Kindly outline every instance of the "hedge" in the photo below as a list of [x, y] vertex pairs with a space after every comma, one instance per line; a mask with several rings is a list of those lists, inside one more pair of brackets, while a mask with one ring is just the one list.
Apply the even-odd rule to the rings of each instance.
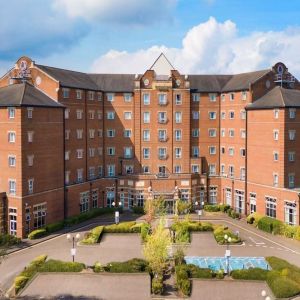
[[103, 233], [104, 226], [98, 226], [94, 228], [86, 234], [84, 239], [82, 240], [81, 241], [82, 244], [88, 244], [86, 245], [98, 243], [100, 241], [102, 233]]
[[233, 270], [230, 274], [234, 279], [249, 280], [257, 280], [266, 281], [269, 271], [259, 268], [248, 268], [250, 269], [237, 270]]
[[63, 229], [65, 224], [65, 222], [64, 221], [60, 221], [60, 222], [53, 223], [46, 226], [45, 228], [47, 232], [48, 234], [49, 232], [49, 234]]
[[262, 218], [264, 217], [256, 212], [254, 212], [252, 213], [251, 214], [247, 216], [247, 223], [251, 224], [255, 224], [253, 225], [257, 226], [258, 221]]
[[136, 223], [135, 221], [131, 221], [127, 222], [123, 222], [118, 224], [114, 224], [105, 226], [103, 232], [106, 233], [137, 233], [141, 231], [140, 226], [136, 226], [135, 227]]
[[132, 209], [133, 213], [138, 214], [144, 214], [144, 207], [137, 206], [133, 206]]
[[43, 237], [47, 235], [47, 232], [45, 228], [40, 228], [42, 229], [38, 229], [31, 232], [28, 236], [29, 239], [34, 240], [32, 239], [37, 239]]
[[106, 272], [119, 273], [133, 273], [144, 272], [148, 271], [148, 263], [146, 260], [137, 258], [133, 258], [133, 259], [123, 262], [112, 262], [108, 263], [103, 267]]
[[58, 260], [54, 260], [52, 259], [47, 261], [38, 268], [38, 272], [81, 272], [85, 267], [86, 266], [82, 263], [76, 262], [65, 262]]
[[208, 204], [204, 206], [204, 210], [210, 212], [219, 212], [217, 211], [225, 212], [225, 213], [230, 209], [230, 205], [225, 204], [221, 204], [217, 205]]
[[241, 241], [240, 237], [231, 232], [228, 228], [222, 225], [217, 225], [214, 231], [214, 236], [218, 244], [226, 244], [227, 242], [224, 237], [226, 235], [231, 238], [231, 240], [230, 244], [234, 244], [242, 242]]
[[153, 294], [162, 294], [163, 292], [163, 275], [160, 274], [155, 276], [152, 279], [151, 286], [151, 290]]
[[21, 241], [21, 239], [16, 237], [17, 236], [6, 234], [0, 234], [0, 247], [3, 246], [12, 246], [20, 243]]
[[151, 229], [151, 225], [148, 223], [142, 223], [140, 232], [141, 234], [141, 238], [143, 242], [146, 242], [147, 238], [150, 233]]
[[241, 218], [241, 214], [237, 212], [233, 209], [231, 208], [230, 207], [227, 211], [228, 216], [234, 219], [239, 219]]
[[176, 287], [184, 296], [189, 296], [191, 292], [191, 283], [189, 278], [188, 267], [187, 269], [186, 265], [180, 265], [175, 267], [175, 271]]
[[259, 229], [269, 233], [279, 234], [282, 232], [282, 228], [283, 224], [282, 222], [276, 219], [265, 216], [265, 217], [260, 218], [257, 224], [257, 225]]

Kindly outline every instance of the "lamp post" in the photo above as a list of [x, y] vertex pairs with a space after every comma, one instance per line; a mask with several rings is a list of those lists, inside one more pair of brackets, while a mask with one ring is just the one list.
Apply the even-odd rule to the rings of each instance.
[[115, 224], [119, 224], [119, 218], [120, 220], [119, 216], [119, 212], [118, 207], [119, 207], [123, 204], [120, 202], [119, 202], [117, 207], [116, 207], [116, 203], [114, 202], [112, 202], [112, 205], [114, 208], [115, 206], [117, 210], [115, 212]]
[[224, 238], [225, 240], [227, 245], [225, 255], [226, 259], [227, 275], [229, 275], [230, 270], [229, 261], [231, 254], [229, 249], [229, 245], [231, 241], [231, 237], [226, 234], [225, 233]]
[[271, 300], [271, 297], [266, 294], [268, 293], [264, 290], [261, 291], [261, 296], [266, 300]]
[[75, 261], [76, 249], [75, 240], [76, 242], [80, 239], [80, 235], [78, 232], [75, 236], [71, 236], [71, 234], [67, 234], [67, 240], [70, 242], [72, 242], [72, 246], [71, 251], [72, 260], [73, 262]]

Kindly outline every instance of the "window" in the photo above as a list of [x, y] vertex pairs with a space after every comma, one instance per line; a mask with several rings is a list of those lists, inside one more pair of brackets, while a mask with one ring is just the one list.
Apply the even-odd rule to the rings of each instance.
[[229, 111], [229, 119], [234, 119], [234, 111]]
[[94, 119], [95, 113], [95, 111], [94, 110], [90, 110], [89, 113], [89, 119]]
[[34, 221], [33, 228], [36, 229], [44, 227], [46, 224], [46, 212], [47, 208], [46, 207], [46, 203], [43, 203], [35, 205], [34, 204], [33, 209]]
[[98, 206], [98, 189], [94, 189], [96, 190], [92, 190], [92, 208], [97, 208]]
[[163, 93], [159, 93], [158, 96], [158, 101], [160, 105], [166, 105], [167, 103], [167, 94]]
[[143, 166], [143, 173], [150, 173], [150, 170], [149, 166]]
[[124, 137], [126, 138], [130, 138], [132, 133], [131, 129], [125, 129], [124, 132]]
[[288, 131], [289, 135], [289, 140], [295, 140], [296, 134], [296, 130], [290, 130]]
[[198, 146], [193, 146], [192, 149], [192, 156], [193, 158], [197, 158], [200, 157], [200, 153], [199, 148]]
[[8, 142], [11, 143], [15, 143], [16, 139], [16, 133], [14, 132], [8, 132]]
[[150, 130], [143, 130], [143, 140], [146, 141], [150, 141]]
[[199, 102], [200, 100], [200, 94], [198, 93], [194, 93], [193, 92], [192, 97], [193, 102]]
[[209, 98], [211, 102], [215, 102], [217, 99], [217, 97], [215, 93], [209, 93]]
[[221, 137], [225, 137], [225, 129], [221, 129]]
[[80, 203], [79, 205], [80, 209], [80, 213], [84, 213], [88, 211], [89, 209], [90, 192], [88, 191], [89, 192], [84, 192], [80, 193]]
[[278, 140], [279, 138], [279, 131], [278, 130], [274, 130], [273, 133], [274, 140]]
[[240, 178], [241, 180], [245, 180], [245, 167], [241, 167], [240, 172]]
[[289, 188], [295, 188], [295, 174], [290, 174], [292, 173], [288, 174], [288, 184]]
[[8, 115], [9, 119], [14, 119], [15, 117], [15, 108], [13, 107], [9, 107], [8, 110]]
[[191, 172], [195, 174], [199, 174], [199, 165], [194, 164], [192, 165], [191, 166]]
[[216, 153], [216, 146], [209, 146], [209, 154], [211, 155], [215, 155]]
[[225, 154], [225, 147], [223, 145], [221, 148], [221, 153], [224, 154]]
[[214, 120], [216, 119], [217, 113], [215, 112], [209, 112], [209, 119]]
[[98, 120], [102, 120], [102, 113], [99, 109], [97, 112], [97, 116]]
[[95, 135], [95, 129], [89, 129], [89, 135], [90, 139], [94, 139]]
[[234, 166], [229, 166], [229, 167], [228, 171], [229, 169], [228, 175], [230, 178], [234, 178]]
[[124, 112], [124, 119], [127, 120], [131, 120], [132, 118], [132, 112]]
[[103, 173], [103, 167], [102, 166], [98, 166], [98, 176], [101, 177], [102, 177]]
[[223, 176], [225, 175], [225, 166], [226, 165], [222, 164], [221, 165], [220, 175]]
[[217, 130], [215, 129], [209, 129], [209, 137], [216, 137], [217, 135]]
[[243, 101], [247, 100], [247, 91], [242, 91], [242, 99]]
[[16, 180], [12, 179], [9, 179], [8, 183], [9, 185], [9, 194], [11, 195], [15, 195], [16, 193]]
[[242, 120], [246, 119], [246, 111], [245, 110], [241, 110], [240, 115], [241, 119], [244, 119]]
[[250, 213], [256, 212], [256, 193], [250, 192]]
[[95, 92], [91, 91], [89, 91], [88, 94], [88, 100], [94, 101], [92, 100], [94, 100]]
[[217, 187], [213, 186], [210, 186], [209, 189], [209, 203], [212, 204], [216, 204], [217, 202]]
[[229, 137], [234, 137], [234, 129], [229, 129]]
[[159, 176], [164, 177], [166, 174], [166, 167], [164, 166], [158, 166], [158, 170]]
[[16, 156], [12, 155], [9, 155], [8, 158], [8, 163], [9, 167], [15, 167], [16, 165]]
[[107, 96], [107, 101], [112, 102], [114, 101], [114, 94], [113, 93], [109, 93], [105, 96]]
[[81, 129], [77, 129], [76, 131], [77, 139], [82, 139], [83, 137], [83, 130]]
[[179, 165], [175, 165], [174, 168], [174, 173], [181, 173], [181, 166]]
[[231, 147], [228, 149], [228, 153], [230, 156], [234, 156], [234, 149], [235, 148]]
[[192, 114], [193, 121], [194, 120], [199, 120], [199, 115], [201, 114], [197, 111], [193, 111]]
[[31, 194], [33, 193], [33, 189], [34, 179], [28, 179], [28, 193]]
[[182, 131], [178, 129], [176, 130], [175, 131], [175, 140], [177, 141], [181, 141], [182, 137]]
[[111, 156], [115, 155], [115, 147], [107, 147], [107, 155]]
[[278, 174], [273, 174], [273, 186], [276, 187], [278, 186], [279, 178]]
[[76, 150], [77, 152], [77, 157], [78, 159], [82, 159], [83, 157], [83, 149], [78, 149]]
[[113, 138], [114, 136], [115, 138], [115, 130], [113, 129], [108, 129], [107, 132], [107, 137]]
[[158, 155], [159, 159], [166, 159], [167, 157], [167, 149], [165, 148], [158, 148]]
[[167, 139], [167, 134], [166, 130], [158, 130], [158, 140], [162, 142], [166, 141]]
[[124, 150], [124, 158], [132, 158], [132, 147], [125, 147]]
[[279, 159], [279, 153], [277, 152], [273, 152], [273, 157], [274, 161], [278, 161]]
[[80, 90], [76, 90], [76, 99], [79, 99], [77, 100], [82, 99], [82, 91]]
[[29, 167], [33, 166], [34, 155], [28, 155], [27, 158], [27, 162]]
[[65, 140], [69, 140], [70, 136], [70, 130], [65, 130]]
[[296, 109], [292, 108], [290, 108], [289, 111], [289, 118], [291, 119], [295, 119], [296, 117]]
[[63, 91], [63, 98], [69, 98], [69, 92], [70, 92], [68, 88], [64, 88], [62, 89]]
[[70, 158], [70, 151], [65, 151], [65, 160], [69, 160]]
[[95, 148], [89, 148], [89, 157], [94, 157], [95, 155]]
[[244, 195], [244, 191], [239, 190], [235, 190], [235, 210], [239, 213], [241, 214], [244, 213], [245, 199]]
[[69, 184], [70, 182], [70, 171], [66, 171], [65, 174], [65, 184]]
[[289, 225], [295, 226], [297, 221], [297, 206], [295, 202], [285, 201], [284, 210], [284, 222]]
[[150, 94], [148, 93], [144, 93], [143, 96], [143, 101], [144, 105], [150, 105]]
[[124, 101], [127, 102], [131, 102], [132, 98], [132, 94], [130, 93], [124, 93]]
[[150, 112], [144, 112], [143, 115], [143, 119], [144, 123], [150, 123]]
[[107, 207], [112, 207], [112, 204], [115, 200], [115, 191], [107, 191], [106, 197]]
[[167, 113], [165, 112], [158, 112], [158, 122], [161, 123], [166, 123], [167, 121]]
[[180, 148], [175, 148], [175, 158], [181, 158], [182, 154], [182, 149]]
[[221, 94], [221, 101], [225, 101], [226, 97], [226, 95], [225, 94]]
[[113, 111], [108, 111], [107, 114], [107, 119], [110, 120], [111, 120], [115, 119], [115, 112]]
[[177, 105], [181, 105], [182, 103], [182, 95], [180, 94], [175, 94], [175, 104]]
[[245, 157], [246, 155], [246, 149], [242, 148], [241, 150], [240, 148], [240, 153], [242, 157]]
[[221, 119], [224, 119], [222, 120], [226, 119], [226, 113], [227, 112], [223, 111], [221, 113]]
[[125, 165], [125, 173], [128, 174], [133, 174], [133, 165]]
[[102, 101], [102, 94], [103, 93], [99, 92], [98, 91], [97, 96], [98, 101]]
[[274, 118], [277, 119], [279, 118], [279, 110], [278, 109], [274, 109]]
[[192, 137], [199, 137], [199, 129], [198, 128], [194, 128], [193, 130], [192, 128]]
[[288, 152], [288, 161], [290, 162], [294, 162], [295, 160], [295, 152]]
[[83, 180], [83, 169], [77, 169], [77, 182], [82, 182]]
[[103, 133], [102, 129], [98, 129], [97, 131], [98, 135], [98, 137], [101, 137], [99, 138], [103, 137]]
[[35, 132], [31, 131], [26, 132], [28, 133], [28, 142], [31, 143], [33, 142], [33, 137], [34, 133]]
[[94, 179], [95, 177], [95, 167], [89, 167], [89, 179]]
[[175, 112], [175, 122], [177, 123], [181, 123], [182, 121], [182, 113], [180, 112]]
[[150, 148], [143, 148], [143, 158], [145, 159], [149, 159], [150, 157]]
[[108, 165], [107, 167], [108, 173], [108, 177], [112, 177], [115, 176], [115, 165]]
[[77, 110], [76, 113], [77, 119], [82, 119], [83, 113], [83, 111], [81, 110]]
[[103, 152], [103, 148], [102, 147], [98, 147], [97, 149], [98, 153], [98, 156], [102, 156]]
[[33, 108], [27, 108], [27, 115], [28, 119], [32, 119], [33, 115]]
[[235, 94], [234, 93], [230, 93], [229, 96], [230, 101], [234, 101]]
[[245, 139], [246, 137], [246, 130], [245, 129], [241, 129], [240, 132], [241, 138]]
[[216, 175], [216, 165], [214, 164], [210, 164], [209, 167], [209, 175], [211, 176]]
[[266, 210], [266, 214], [267, 216], [272, 218], [276, 218], [276, 198], [266, 196], [265, 199]]

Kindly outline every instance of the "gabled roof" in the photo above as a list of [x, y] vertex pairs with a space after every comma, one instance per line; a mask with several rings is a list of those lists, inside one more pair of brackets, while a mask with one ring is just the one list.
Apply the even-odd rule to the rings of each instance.
[[153, 70], [157, 76], [162, 75], [170, 76], [171, 74], [171, 70], [175, 70], [175, 69], [167, 58], [164, 54], [165, 53], [161, 53], [159, 56], [150, 68], [150, 70]]
[[188, 75], [188, 79], [190, 82], [190, 89], [198, 92], [221, 92], [222, 88], [226, 82], [232, 78], [232, 75]]
[[17, 107], [21, 106], [40, 107], [46, 107], [63, 108], [64, 106], [50, 98], [45, 94], [28, 83], [22, 83], [18, 84], [14, 84], [4, 87], [0, 88], [0, 107], [11, 107], [9, 106]]
[[250, 110], [263, 109], [282, 108], [295, 107], [295, 108], [300, 107], [300, 90], [291, 89], [287, 89], [277, 86], [270, 91], [266, 94], [251, 104], [246, 107], [246, 109]]

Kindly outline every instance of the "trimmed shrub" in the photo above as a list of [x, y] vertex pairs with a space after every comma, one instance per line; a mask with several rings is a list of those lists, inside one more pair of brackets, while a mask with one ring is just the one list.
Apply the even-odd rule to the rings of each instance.
[[220, 211], [220, 207], [219, 205], [215, 205], [207, 204], [208, 205], [204, 205], [204, 210], [208, 212], [216, 212]]
[[293, 270], [297, 272], [300, 272], [300, 268], [296, 266], [291, 264], [285, 260], [279, 258], [274, 256], [270, 256], [272, 257], [266, 257], [267, 262], [269, 263], [273, 270], [278, 270], [280, 271], [287, 268]]
[[269, 233], [278, 234], [282, 231], [283, 223], [280, 221], [279, 220], [268, 217], [262, 217], [258, 222], [258, 228]]
[[40, 228], [42, 229], [38, 229], [31, 232], [28, 236], [29, 239], [34, 240], [32, 239], [37, 239], [43, 237], [47, 235], [47, 232], [45, 228]]
[[31, 278], [24, 276], [20, 276], [22, 275], [18, 276], [14, 279], [15, 292], [17, 293], [22, 289], [23, 289], [29, 280]]
[[199, 267], [192, 264], [191, 264], [186, 265], [186, 266], [188, 273], [189, 277], [194, 278], [213, 278], [215, 275], [213, 271], [208, 268], [199, 268]]
[[133, 206], [132, 209], [133, 213], [138, 214], [144, 214], [144, 207], [137, 206]]
[[40, 255], [30, 262], [30, 266], [39, 267], [44, 263], [45, 263], [46, 259], [47, 259], [47, 255]]
[[141, 231], [140, 229], [141, 237], [142, 241], [144, 242], [146, 241], [151, 229], [151, 225], [148, 223], [142, 223], [141, 226]]
[[59, 222], [47, 225], [45, 228], [47, 232], [48, 234], [49, 232], [49, 234], [63, 229], [64, 227], [64, 223], [65, 225], [64, 221], [61, 221]]
[[217, 271], [216, 276], [217, 279], [224, 279], [225, 273], [224, 275], [224, 271], [225, 270], [221, 269]]
[[108, 272], [117, 273], [134, 273], [143, 272], [147, 271], [148, 267], [148, 262], [142, 259], [135, 258], [124, 262], [111, 262], [104, 266], [104, 270]]
[[97, 226], [87, 233], [85, 237], [81, 242], [82, 244], [86, 244], [86, 245], [98, 243], [100, 241], [102, 233], [103, 233], [104, 226]]
[[297, 226], [294, 226], [283, 223], [282, 226], [281, 231], [280, 233], [284, 236], [288, 238], [294, 238], [296, 235], [297, 230]]
[[258, 214], [257, 212], [254, 212], [252, 213], [251, 214], [247, 216], [247, 223], [252, 224], [254, 224], [256, 227], [258, 222], [263, 216]]
[[219, 204], [220, 211], [225, 213], [230, 209], [230, 205], [225, 204], [221, 204], [220, 206]]
[[183, 295], [188, 296], [190, 295], [191, 291], [191, 283], [189, 279], [189, 275], [187, 266], [185, 265], [180, 265], [175, 267], [176, 282], [176, 286], [177, 288]]
[[231, 240], [230, 244], [240, 243], [241, 241], [241, 240], [238, 236], [231, 232], [228, 228], [221, 225], [220, 227], [220, 225], [216, 227], [214, 231], [214, 236], [218, 244], [226, 244], [227, 242], [224, 237], [226, 235], [231, 238]]
[[100, 272], [104, 272], [105, 271], [103, 266], [100, 262], [96, 262], [93, 269], [94, 269], [94, 272], [99, 273]]
[[152, 289], [152, 293], [155, 294], [162, 294], [163, 292], [163, 276], [161, 275], [157, 275], [152, 278], [152, 284], [151, 282]]
[[189, 223], [188, 221], [176, 221], [178, 222], [174, 222], [171, 227], [172, 230], [175, 231], [175, 242], [178, 243], [188, 243], [190, 242]]
[[42, 265], [38, 268], [39, 273], [40, 272], [81, 272], [85, 267], [86, 266], [82, 263], [76, 262], [65, 262], [58, 260], [54, 260], [52, 259], [47, 261]]
[[106, 226], [104, 228], [103, 232], [106, 233], [131, 233], [140, 232], [140, 227], [135, 227], [133, 226], [137, 223], [135, 221], [131, 221], [129, 222], [123, 222], [118, 224], [114, 224]]
[[297, 226], [296, 233], [295, 232], [295, 237], [294, 238], [299, 241], [300, 241], [300, 226]]
[[16, 236], [11, 235], [7, 234], [0, 234], [0, 247], [3, 246], [10, 246], [18, 244], [21, 242], [21, 239], [16, 237]]
[[270, 271], [259, 268], [248, 268], [250, 269], [240, 270], [233, 270], [230, 274], [234, 279], [249, 280], [257, 280], [266, 281], [267, 277], [267, 275], [269, 272]]

